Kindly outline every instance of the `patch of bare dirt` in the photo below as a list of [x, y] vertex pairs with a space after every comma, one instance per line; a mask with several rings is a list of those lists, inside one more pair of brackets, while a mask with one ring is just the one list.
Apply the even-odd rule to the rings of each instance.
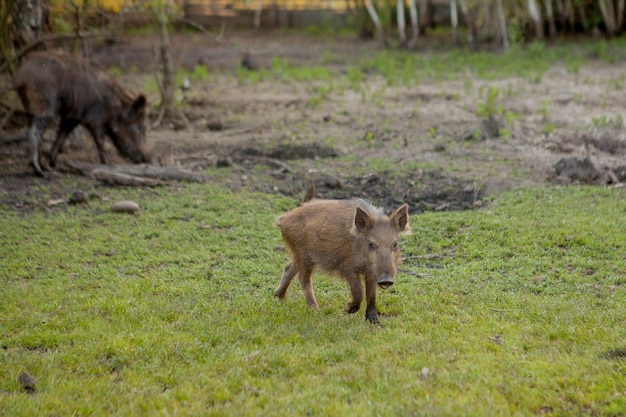
[[[364, 198], [386, 207], [394, 207], [404, 202], [408, 203], [412, 213], [428, 210], [464, 210], [482, 206], [483, 191], [480, 184], [475, 181], [454, 176], [435, 169], [411, 169], [396, 171], [391, 169], [375, 170], [336, 170], [328, 168], [337, 163], [334, 159], [340, 156], [340, 152], [331, 147], [312, 143], [307, 144], [283, 145], [265, 150], [249, 146], [215, 149], [216, 159], [215, 165], [219, 167], [232, 167], [233, 173], [226, 186], [234, 190], [248, 189], [258, 191], [279, 193], [297, 198], [301, 198], [306, 188], [306, 182], [312, 180], [315, 184], [317, 198]], [[300, 164], [301, 160], [315, 160], [324, 167], [320, 169], [310, 168], [303, 171]], [[259, 166], [267, 167], [266, 175], [259, 175]]]
[[[166, 124], [149, 132], [157, 165], [175, 165], [195, 172], [211, 167], [209, 179], [233, 190], [246, 190], [279, 193], [301, 199], [308, 180], [315, 180], [318, 198], [366, 198], [388, 208], [407, 201], [413, 213], [425, 210], [463, 210], [479, 207], [502, 191], [524, 186], [540, 187], [551, 184], [586, 182], [614, 185], [624, 181], [626, 146], [623, 91], [618, 87], [625, 77], [622, 66], [591, 60], [574, 74], [557, 65], [543, 75], [540, 81], [515, 78], [485, 81], [469, 74], [452, 80], [422, 80], [417, 86], [388, 86], [383, 78], [374, 74], [367, 75], [361, 91], [335, 88], [319, 100], [321, 83], [266, 78], [256, 83], [238, 80], [237, 71], [246, 50], [255, 67], [268, 67], [275, 55], [295, 65], [324, 65], [339, 74], [368, 55], [379, 52], [379, 43], [345, 38], [332, 41], [290, 33], [240, 32], [226, 35], [231, 46], [216, 43], [200, 35], [175, 35], [172, 40], [177, 64], [191, 71], [196, 65], [207, 66], [207, 78], [190, 80], [190, 88], [179, 93], [190, 128]], [[59, 158], [59, 169], [43, 179], [32, 176], [27, 163], [27, 142], [0, 144], [0, 204], [21, 208], [45, 205], [44, 201], [56, 195], [66, 197], [78, 188], [87, 193], [98, 185], [94, 180], [78, 177], [62, 167], [64, 159], [97, 163], [95, 147], [87, 134], [79, 130]], [[150, 37], [122, 38], [114, 45], [95, 45], [91, 51], [94, 58], [108, 66], [115, 65], [125, 70], [119, 81], [131, 89], [147, 92], [150, 102], [158, 102], [158, 92], [146, 91], [155, 63], [153, 48], [157, 41]], [[508, 93], [499, 95], [497, 105], [517, 118], [507, 123], [501, 114], [486, 118], [476, 117], [477, 104], [485, 101], [485, 91], [492, 86]], [[123, 162], [110, 144], [107, 151], [113, 162]], [[49, 147], [54, 132], [48, 130], [45, 143]], [[589, 181], [575, 173], [583, 170]]]

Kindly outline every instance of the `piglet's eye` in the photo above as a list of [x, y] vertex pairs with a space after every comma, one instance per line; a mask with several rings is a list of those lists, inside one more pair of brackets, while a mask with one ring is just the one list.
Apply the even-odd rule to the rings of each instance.
[[399, 246], [397, 241], [395, 242], [393, 242], [392, 247], [392, 251], [397, 252], [399, 250]]
[[372, 251], [376, 250], [376, 245], [372, 242], [368, 242], [368, 250]]

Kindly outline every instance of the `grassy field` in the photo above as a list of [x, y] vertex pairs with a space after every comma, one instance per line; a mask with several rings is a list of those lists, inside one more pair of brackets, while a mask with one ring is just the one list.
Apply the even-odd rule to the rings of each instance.
[[[576, 187], [523, 190], [501, 195], [486, 208], [470, 212], [411, 215], [413, 233], [402, 240], [405, 259], [395, 286], [379, 295], [382, 327], [366, 323], [363, 310], [351, 316], [342, 312], [350, 291], [340, 280], [316, 273], [315, 285], [320, 311], [308, 309], [296, 282], [283, 303], [271, 296], [287, 257], [273, 219], [298, 201], [263, 194], [233, 194], [206, 184], [150, 191], [98, 188], [101, 197], [84, 206], [61, 206], [22, 214], [0, 207], [0, 416], [276, 415], [381, 416], [437, 415], [576, 415], [617, 416], [626, 415], [626, 192], [622, 189]], [[111, 213], [112, 201], [130, 198], [143, 207], [138, 216]], [[35, 394], [22, 390], [17, 376], [25, 370], [37, 380]]]

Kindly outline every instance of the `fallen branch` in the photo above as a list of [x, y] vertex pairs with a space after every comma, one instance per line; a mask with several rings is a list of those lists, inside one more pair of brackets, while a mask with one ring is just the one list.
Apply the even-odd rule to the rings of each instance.
[[243, 158], [245, 160], [250, 160], [254, 162], [262, 163], [283, 172], [292, 172], [292, 169], [285, 163], [277, 159], [269, 157], [261, 156], [254, 156], [250, 155]]
[[129, 165], [111, 165], [93, 164], [71, 161], [64, 162], [68, 167], [81, 174], [87, 176], [93, 176], [97, 172], [100, 178], [104, 178], [108, 174], [112, 178], [117, 177], [122, 181], [131, 180], [127, 176], [146, 179], [152, 179], [168, 181], [204, 182], [206, 179], [205, 175], [201, 173], [195, 173], [181, 170], [176, 167], [161, 167], [147, 164]]
[[27, 140], [28, 138], [28, 132], [26, 131], [20, 131], [22, 132], [17, 132], [12, 134], [0, 137], [0, 144], [4, 144], [2, 145], [16, 143]]
[[220, 138], [233, 135], [245, 133], [258, 129], [263, 127], [263, 124], [254, 124], [256, 125], [248, 126], [244, 126], [239, 128], [235, 128], [228, 130], [223, 131], [222, 133], [216, 136], [216, 138]]
[[104, 184], [111, 185], [136, 186], [157, 186], [166, 185], [168, 182], [158, 179], [141, 177], [118, 172], [113, 172], [106, 170], [94, 169], [96, 170], [91, 171], [91, 176]]

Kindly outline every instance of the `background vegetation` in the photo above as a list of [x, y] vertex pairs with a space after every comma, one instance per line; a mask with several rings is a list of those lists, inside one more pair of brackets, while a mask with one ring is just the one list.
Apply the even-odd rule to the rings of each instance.
[[[80, 38], [79, 32], [88, 28], [105, 28], [114, 33], [119, 31], [126, 23], [135, 28], [137, 23], [158, 22], [164, 10], [171, 22], [181, 18], [190, 21], [197, 19], [211, 29], [219, 29], [221, 25], [267, 26], [306, 25], [307, 19], [276, 19], [282, 13], [318, 10], [321, 17], [311, 20], [318, 29], [358, 33], [364, 36], [373, 36], [375, 31], [384, 38], [396, 33], [399, 26], [402, 32], [412, 30], [405, 27], [404, 18], [400, 19], [396, 9], [397, 2], [389, 0], [306, 0], [262, 2], [238, 0], [36, 0], [31, 4], [24, 0], [10, 0], [0, 4], [0, 21], [4, 30], [0, 32], [0, 44], [3, 50], [11, 46], [10, 28], [22, 26], [21, 20], [27, 17], [34, 29], [59, 33], [75, 33]], [[456, 0], [452, 1], [404, 0], [403, 14], [410, 15], [414, 9], [420, 34], [435, 33], [442, 27], [453, 26], [455, 43], [460, 39], [474, 47], [480, 44], [522, 44], [529, 41], [581, 33], [596, 38], [600, 36], [614, 37], [623, 34], [625, 9], [624, 0], [519, 0], [504, 2], [500, 0]], [[42, 8], [42, 12], [25, 16], [18, 11], [25, 8]], [[456, 29], [457, 21], [466, 36], [459, 38]], [[372, 20], [372, 11], [381, 25], [376, 28]], [[10, 56], [3, 51], [3, 57]]]

